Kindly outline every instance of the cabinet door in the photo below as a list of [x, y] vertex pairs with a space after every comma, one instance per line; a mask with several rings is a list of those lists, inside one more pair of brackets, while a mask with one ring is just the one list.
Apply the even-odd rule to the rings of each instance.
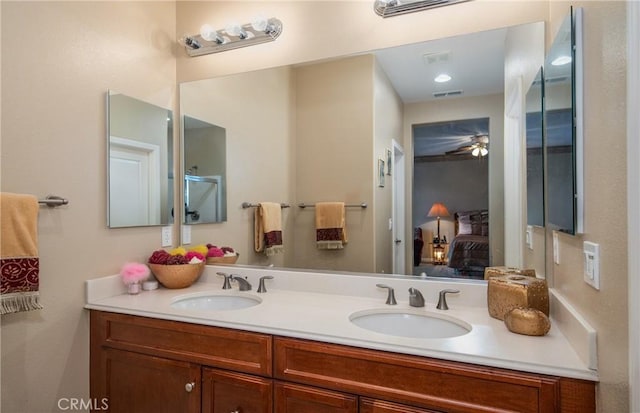
[[433, 410], [418, 408], [395, 403], [380, 400], [365, 398], [360, 398], [360, 408], [359, 413], [438, 413], [437, 411]]
[[358, 413], [357, 396], [312, 387], [282, 382], [275, 382], [275, 409], [277, 413]]
[[245, 374], [209, 368], [203, 368], [202, 413], [273, 413], [273, 380]]
[[201, 376], [200, 365], [112, 349], [104, 349], [104, 359], [106, 367], [102, 373], [103, 393], [109, 408], [109, 413], [163, 413], [173, 413], [177, 412], [196, 413], [200, 411], [200, 388]]

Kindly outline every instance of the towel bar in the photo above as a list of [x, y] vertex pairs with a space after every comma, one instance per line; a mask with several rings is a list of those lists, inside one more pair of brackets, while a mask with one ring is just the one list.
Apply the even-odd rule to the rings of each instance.
[[68, 199], [61, 197], [53, 195], [49, 195], [43, 200], [38, 200], [39, 205], [45, 205], [49, 207], [55, 207], [63, 205], [68, 205], [69, 203]]
[[[345, 207], [358, 207], [363, 209], [367, 208], [367, 204], [363, 202], [364, 203], [356, 204], [345, 204]], [[311, 204], [300, 203], [299, 202], [298, 207], [303, 209], [308, 207], [311, 208], [315, 207], [315, 205]]]
[[[255, 208], [259, 207], [259, 204], [252, 204], [248, 202], [243, 202], [241, 205], [243, 209], [251, 208]], [[282, 203], [280, 204], [281, 208], [289, 208], [290, 206], [291, 205], [284, 203]]]

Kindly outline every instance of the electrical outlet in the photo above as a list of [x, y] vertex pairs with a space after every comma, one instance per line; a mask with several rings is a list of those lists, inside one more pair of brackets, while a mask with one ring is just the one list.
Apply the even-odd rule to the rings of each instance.
[[162, 240], [161, 241], [162, 247], [167, 247], [172, 245], [172, 227], [170, 226], [163, 226], [162, 229], [161, 236]]
[[559, 244], [558, 237], [558, 233], [554, 231], [553, 234], [553, 257], [554, 263], [559, 265], [560, 263]]
[[599, 290], [600, 277], [599, 270], [600, 265], [599, 264], [600, 259], [599, 254], [599, 244], [586, 241], [584, 241], [583, 245], [584, 263], [583, 276], [586, 283]]
[[191, 226], [189, 225], [182, 225], [182, 244], [190, 244], [191, 242]]

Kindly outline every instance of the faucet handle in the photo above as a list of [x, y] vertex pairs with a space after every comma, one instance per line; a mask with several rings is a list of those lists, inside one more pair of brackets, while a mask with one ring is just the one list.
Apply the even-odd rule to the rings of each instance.
[[388, 295], [385, 304], [390, 305], [396, 305], [397, 303], [396, 299], [395, 298], [394, 290], [392, 287], [382, 284], [376, 284], [376, 286], [380, 288], [384, 288], [388, 289]]
[[446, 298], [446, 294], [450, 293], [455, 294], [460, 292], [459, 290], [449, 289], [444, 289], [446, 290], [441, 290], [439, 293], [439, 300], [437, 305], [436, 308], [440, 310], [448, 310], [449, 308], [447, 304]]
[[222, 272], [217, 272], [217, 274], [223, 276], [224, 278], [224, 282], [222, 288], [223, 289], [231, 289], [230, 279], [232, 278], [232, 275]]
[[259, 286], [257, 290], [257, 293], [265, 293], [267, 292], [264, 279], [265, 280], [268, 279], [272, 279], [275, 277], [271, 276], [264, 276], [259, 278]]

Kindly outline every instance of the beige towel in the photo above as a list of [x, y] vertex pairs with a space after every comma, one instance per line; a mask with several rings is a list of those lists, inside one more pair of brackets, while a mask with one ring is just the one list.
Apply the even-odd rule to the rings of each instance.
[[281, 206], [279, 203], [265, 202], [261, 202], [257, 208], [255, 208], [254, 217], [255, 252], [264, 252], [268, 257], [284, 251], [282, 236], [282, 219]]
[[342, 202], [322, 202], [315, 205], [316, 213], [315, 217], [316, 225], [316, 236], [317, 248], [322, 249], [342, 249], [347, 242], [346, 224], [345, 217], [345, 204]]
[[39, 302], [39, 264], [37, 239], [38, 201], [34, 196], [8, 193], [0, 193], [0, 314], [6, 314], [43, 308]]

